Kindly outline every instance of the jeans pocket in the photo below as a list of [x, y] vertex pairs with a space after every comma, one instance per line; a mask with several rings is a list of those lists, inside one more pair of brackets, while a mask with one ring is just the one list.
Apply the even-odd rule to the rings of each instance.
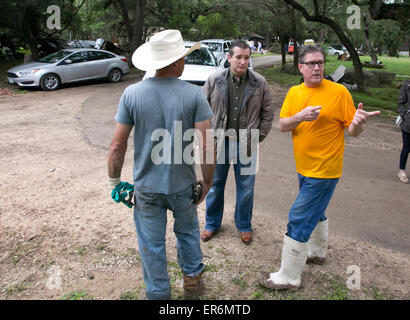
[[155, 200], [159, 197], [156, 194], [152, 193], [147, 193], [137, 192], [139, 193], [135, 193], [135, 197], [143, 200], [149, 202], [155, 202]]
[[153, 214], [156, 214], [158, 211], [158, 207], [157, 203], [158, 197], [156, 194], [150, 193], [145, 193], [137, 192], [139, 193], [135, 193], [135, 208], [140, 210], [140, 214], [144, 217], [148, 217]]

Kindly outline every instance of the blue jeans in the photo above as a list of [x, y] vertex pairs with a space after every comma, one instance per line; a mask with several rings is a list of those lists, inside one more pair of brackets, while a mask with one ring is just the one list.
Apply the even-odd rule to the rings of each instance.
[[298, 174], [299, 184], [299, 193], [289, 212], [289, 221], [287, 227], [288, 236], [293, 239], [300, 242], [307, 242], [309, 239], [311, 234], [319, 221], [323, 221], [327, 219], [325, 213], [325, 211], [329, 203], [339, 179], [322, 179], [306, 177], [302, 175]]
[[[245, 164], [241, 163], [239, 153], [240, 151], [238, 142], [229, 142], [226, 138], [222, 151], [225, 157], [224, 163], [220, 163], [220, 156], [215, 169], [212, 186], [206, 198], [206, 221], [205, 230], [214, 231], [219, 229], [222, 222], [224, 206], [224, 192], [230, 164], [230, 160], [234, 161], [234, 172], [236, 184], [236, 202], [234, 218], [237, 229], [241, 232], [251, 232], [252, 228], [251, 223], [253, 206], [254, 194], [255, 174], [250, 174], [245, 170], [241, 169], [251, 168], [252, 162]], [[251, 161], [256, 161], [255, 156]], [[229, 151], [231, 146], [231, 153]]]
[[194, 277], [203, 271], [204, 267], [202, 263], [202, 254], [200, 246], [200, 240], [198, 219], [196, 206], [190, 204], [193, 186], [191, 185], [181, 191], [170, 195], [151, 193], [141, 193], [135, 192], [135, 201], [134, 218], [138, 240], [139, 250], [142, 262], [144, 280], [146, 285], [146, 295], [149, 300], [161, 300], [170, 299], [171, 295], [170, 290], [170, 279], [167, 271], [166, 240], [167, 209], [172, 210], [175, 222], [173, 229], [177, 239], [177, 251], [178, 263], [185, 275]]
[[401, 170], [405, 170], [407, 161], [408, 160], [408, 156], [410, 152], [410, 133], [403, 131], [405, 130], [400, 130], [402, 131], [403, 145], [402, 150], [400, 156], [400, 160], [399, 167]]

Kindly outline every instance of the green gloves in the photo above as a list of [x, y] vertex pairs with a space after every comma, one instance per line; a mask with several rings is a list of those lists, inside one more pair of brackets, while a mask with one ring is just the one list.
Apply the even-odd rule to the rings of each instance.
[[124, 203], [127, 207], [132, 208], [134, 204], [132, 201], [134, 193], [134, 187], [133, 185], [128, 183], [129, 182], [119, 182], [114, 188], [111, 193], [111, 196], [114, 201], [119, 203], [120, 202]]

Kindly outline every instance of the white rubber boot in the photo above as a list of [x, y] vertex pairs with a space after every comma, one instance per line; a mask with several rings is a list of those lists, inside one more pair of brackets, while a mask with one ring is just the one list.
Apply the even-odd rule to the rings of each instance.
[[321, 265], [325, 263], [326, 257], [328, 237], [328, 219], [323, 221], [319, 221], [316, 227], [312, 233], [308, 242], [309, 246], [307, 262], [305, 263], [312, 263]]
[[275, 273], [261, 273], [259, 280], [261, 284], [270, 289], [276, 290], [287, 289], [296, 289], [300, 287], [301, 281], [301, 274], [305, 265], [308, 252], [308, 243], [299, 242], [285, 235], [283, 240], [282, 257], [280, 270]]

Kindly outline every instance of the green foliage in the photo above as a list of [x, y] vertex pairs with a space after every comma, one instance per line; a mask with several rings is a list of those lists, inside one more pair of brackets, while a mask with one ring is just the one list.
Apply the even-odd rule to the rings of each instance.
[[208, 16], [204, 16], [202, 15], [198, 17], [197, 22], [199, 33], [201, 39], [208, 38], [236, 38], [239, 33], [237, 26], [231, 21], [227, 19], [220, 13], [214, 13]]
[[92, 299], [92, 296], [90, 295], [84, 290], [85, 291], [74, 291], [68, 294], [63, 295], [59, 300], [87, 300]]

